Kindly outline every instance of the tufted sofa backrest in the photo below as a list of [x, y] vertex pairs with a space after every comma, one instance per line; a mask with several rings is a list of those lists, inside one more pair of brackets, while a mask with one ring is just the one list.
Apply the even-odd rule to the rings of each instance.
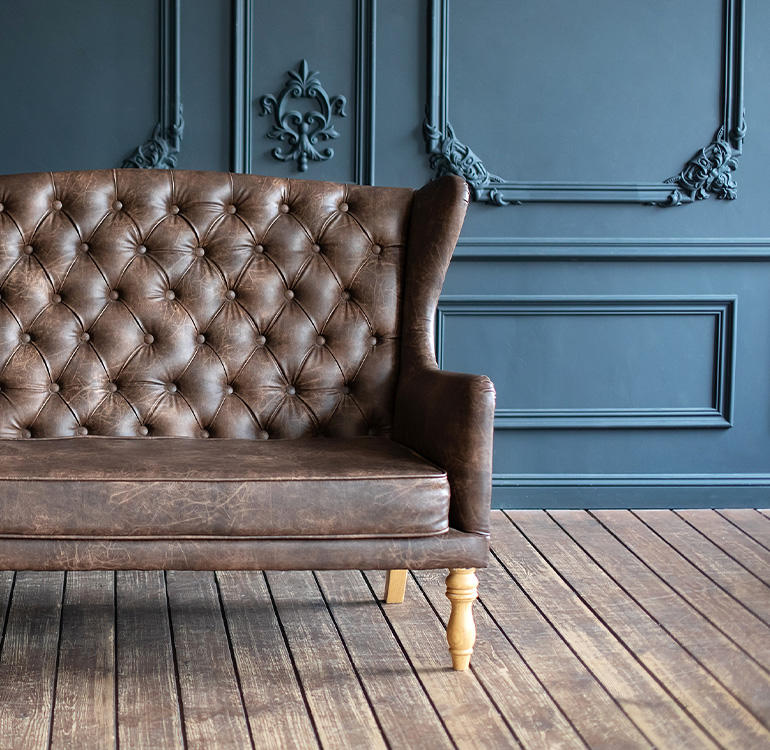
[[170, 436], [228, 438], [291, 438], [314, 434], [341, 435], [387, 434], [390, 430], [398, 365], [402, 282], [412, 191], [211, 172], [111, 170], [0, 176], [0, 439], [87, 436]]

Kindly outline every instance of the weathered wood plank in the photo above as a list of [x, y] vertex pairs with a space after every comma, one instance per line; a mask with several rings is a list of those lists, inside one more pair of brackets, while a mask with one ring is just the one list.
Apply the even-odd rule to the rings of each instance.
[[183, 747], [183, 737], [164, 576], [162, 571], [118, 571], [116, 578], [116, 603], [118, 718], [119, 746], [125, 748], [156, 748], [171, 749]]
[[241, 689], [255, 748], [318, 748], [316, 736], [291, 659], [272, 604], [262, 572], [227, 572], [216, 574], [241, 684]]
[[[565, 540], [561, 545], [549, 544], [534, 548], [509, 521], [500, 517], [495, 519], [492, 530], [497, 554], [519, 583], [537, 603], [539, 608], [650, 741], [660, 747], [695, 748], [714, 747], [714, 742], [650, 674], [627, 649], [620, 637], [608, 629], [541, 555], [548, 555], [549, 561], [576, 583], [584, 583], [580, 591], [594, 586], [604, 592], [609, 603], [616, 609], [624, 611], [633, 608], [633, 603], [583, 555], [578, 564], [565, 565], [563, 560], [552, 560], [550, 554], [559, 557], [571, 555], [577, 547], [560, 531]], [[555, 526], [543, 511], [533, 511], [532, 526]], [[518, 522], [525, 511], [515, 511], [510, 514]], [[698, 666], [693, 662], [686, 667], [690, 669]]]
[[14, 571], [0, 571], [0, 654], [2, 647], [10, 604], [11, 593], [14, 580]]
[[106, 571], [77, 571], [67, 573], [63, 605], [58, 670], [51, 737], [51, 750], [78, 748], [115, 748], [117, 732], [115, 709], [115, 604], [114, 573]]
[[194, 571], [169, 571], [166, 576], [168, 596], [181, 695], [185, 736], [189, 748], [253, 748], [231, 656], [213, 573]]
[[[571, 749], [588, 746], [524, 660], [517, 649], [521, 640], [527, 638], [527, 633], [511, 631], [511, 638], [517, 648], [510, 642], [487, 610], [489, 599], [500, 596], [499, 606], [506, 608], [512, 599], [509, 591], [515, 584], [498, 563], [493, 569], [480, 570], [479, 600], [474, 607], [477, 630], [477, 640], [472, 659], [472, 670], [505, 717], [523, 746], [528, 749], [555, 750], [559, 748]], [[445, 571], [430, 570], [414, 572], [417, 582], [446, 626], [451, 606], [445, 596]], [[615, 734], [615, 746], [634, 747], [650, 746], [604, 692], [609, 716], [616, 712], [629, 729], [622, 739]], [[603, 739], [608, 740], [613, 732], [601, 732]], [[565, 682], [563, 670], [558, 679]], [[541, 630], [536, 637], [544, 638]], [[575, 660], [565, 646], [566, 653]], [[543, 628], [548, 628], [548, 624], [542, 623]]]
[[[446, 630], [417, 585], [407, 585], [404, 603], [387, 608], [387, 615], [404, 650], [452, 738], [459, 748], [504, 748], [521, 746], [476, 677], [474, 668], [465, 672], [453, 672], [445, 635]], [[385, 580], [385, 571], [370, 571], [365, 574], [373, 591], [381, 591]]]
[[756, 542], [762, 545], [765, 549], [770, 550], [770, 519], [753, 509], [735, 508], [721, 509], [716, 512], [721, 515], [748, 535]]
[[[541, 514], [522, 512], [515, 515], [517, 525], [620, 640], [717, 742], [723, 745], [748, 747], [770, 741], [770, 735], [757, 718], [746, 708], [713, 676], [712, 671], [719, 671], [721, 677], [750, 701], [759, 716], [763, 715], [766, 699], [761, 695], [767, 688], [761, 669], [661, 581], [616, 540], [593, 518], [583, 511], [553, 511], [558, 522], [543, 523]], [[741, 688], [739, 678], [725, 674], [725, 663], [733, 663], [748, 675], [749, 688]], [[709, 661], [710, 671], [689, 651], [681, 646], [682, 639], [701, 658]], [[563, 528], [579, 541], [579, 547], [564, 533]], [[710, 654], [712, 641], [717, 643], [716, 654]], [[724, 649], [730, 658], [722, 660], [719, 655]]]
[[308, 571], [267, 572], [267, 580], [297, 668], [321, 743], [326, 748], [386, 748], [383, 737], [312, 573]]
[[0, 660], [0, 736], [3, 748], [33, 750], [48, 748], [53, 704], [64, 575], [60, 572], [20, 572], [16, 575]]
[[766, 584], [770, 586], [770, 552], [757, 543], [714, 511], [697, 509], [675, 511], [678, 515], [709, 539], [717, 546]]
[[[748, 654], [758, 661], [765, 669], [770, 670], [770, 631], [765, 624], [745, 608], [736, 605], [734, 599], [725, 592], [630, 512], [618, 510], [605, 511], [592, 511], [592, 515], [614, 534], [687, 602]], [[681, 641], [689, 648], [689, 639]], [[617, 570], [613, 575], [622, 575], [622, 570]], [[583, 541], [580, 535], [577, 541]], [[558, 520], [558, 513], [553, 514]]]
[[674, 513], [662, 510], [632, 511], [640, 519], [673, 546], [694, 565], [770, 627], [770, 590], [766, 585], [700, 533]]

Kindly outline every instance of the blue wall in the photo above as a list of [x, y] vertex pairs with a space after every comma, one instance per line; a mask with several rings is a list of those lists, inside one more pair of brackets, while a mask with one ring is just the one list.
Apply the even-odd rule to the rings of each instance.
[[[770, 495], [770, 214], [766, 181], [770, 164], [769, 38], [770, 5], [762, 0], [411, 0], [248, 1], [144, 0], [118, 2], [33, 0], [0, 6], [0, 69], [5, 71], [0, 172], [118, 166], [156, 132], [179, 168], [239, 169], [268, 174], [417, 186], [442, 169], [466, 173], [479, 199], [472, 204], [441, 303], [437, 336], [443, 367], [491, 374], [499, 391], [495, 455], [495, 503], [504, 507], [766, 505]], [[288, 74], [305, 57], [329, 96], [346, 96], [345, 117], [335, 116], [334, 157], [297, 172], [297, 162], [273, 159], [269, 116], [261, 116], [260, 97], [279, 94]], [[724, 157], [736, 157], [695, 202], [686, 181], [662, 182], [679, 174], [694, 154], [713, 143], [718, 126], [725, 122]], [[172, 131], [181, 102], [185, 121], [182, 137]], [[432, 167], [422, 133], [428, 114]], [[677, 191], [674, 207], [653, 206]], [[720, 154], [712, 148], [705, 156], [715, 168]], [[491, 205], [496, 196], [522, 205]], [[745, 4], [745, 35], [739, 28]]]

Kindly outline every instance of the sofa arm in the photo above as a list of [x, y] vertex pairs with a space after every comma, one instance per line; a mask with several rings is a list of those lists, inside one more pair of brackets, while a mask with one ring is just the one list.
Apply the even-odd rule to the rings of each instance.
[[493, 384], [487, 377], [443, 371], [436, 368], [422, 368], [403, 375], [398, 387], [394, 420], [393, 438], [447, 471], [450, 485], [450, 500], [449, 523], [451, 527], [466, 532], [488, 535], [491, 491], [492, 456], [495, 395]]

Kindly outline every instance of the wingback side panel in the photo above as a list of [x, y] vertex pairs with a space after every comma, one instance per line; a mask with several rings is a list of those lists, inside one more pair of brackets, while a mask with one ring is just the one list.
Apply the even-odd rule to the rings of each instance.
[[75, 435], [282, 438], [319, 434], [346, 436], [390, 433], [398, 365], [402, 275], [413, 191], [208, 172], [114, 170], [4, 176], [0, 183], [0, 438], [70, 437]]

